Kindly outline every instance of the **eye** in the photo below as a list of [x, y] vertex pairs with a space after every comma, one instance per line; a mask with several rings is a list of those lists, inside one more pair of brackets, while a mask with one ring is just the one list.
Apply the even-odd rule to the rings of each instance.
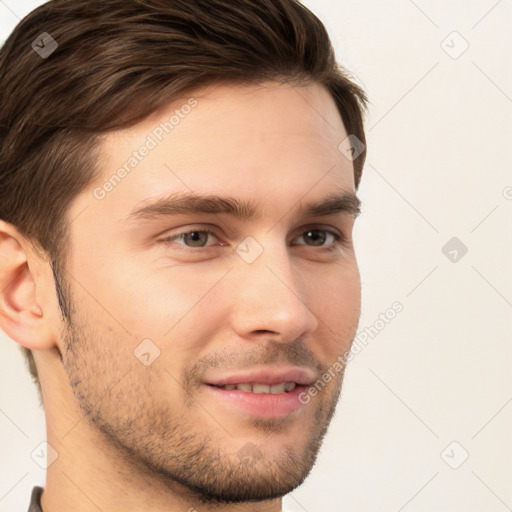
[[199, 230], [195, 229], [179, 233], [161, 240], [161, 241], [165, 243], [169, 243], [179, 241], [181, 240], [185, 243], [181, 244], [192, 248], [196, 247], [200, 248], [204, 247], [209, 235], [215, 236], [214, 231], [206, 230]]
[[[338, 245], [342, 241], [342, 237], [336, 233], [330, 230], [318, 229], [310, 229], [304, 232], [303, 232], [299, 239], [302, 238], [312, 241], [312, 246], [326, 247], [330, 247]], [[325, 242], [329, 236], [334, 240], [334, 242], [325, 244]], [[297, 244], [300, 245], [307, 245], [305, 244]]]
[[[298, 243], [294, 245], [308, 245], [312, 247], [318, 247], [333, 250], [337, 248], [344, 240], [342, 236], [333, 231], [324, 229], [310, 229], [303, 232], [296, 240], [303, 239], [310, 242]], [[180, 245], [191, 248], [207, 248], [213, 244], [207, 245], [209, 236], [213, 236], [216, 240], [217, 238], [213, 231], [205, 229], [192, 229], [187, 231], [177, 233], [161, 240], [162, 243], [169, 244], [177, 242]], [[326, 243], [330, 238], [332, 243]], [[219, 245], [226, 245], [224, 242]]]

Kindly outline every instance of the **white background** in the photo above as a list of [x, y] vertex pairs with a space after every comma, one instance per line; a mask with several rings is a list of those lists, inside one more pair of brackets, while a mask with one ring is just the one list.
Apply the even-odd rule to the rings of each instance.
[[[327, 25], [339, 58], [365, 87], [372, 102], [368, 119], [368, 157], [359, 194], [363, 202], [363, 214], [356, 224], [356, 243], [362, 276], [363, 304], [360, 332], [371, 326], [397, 300], [404, 310], [374, 336], [348, 366], [341, 402], [315, 467], [305, 484], [283, 500], [291, 512], [335, 511], [512, 511], [512, 195], [512, 122], [512, 0], [385, 0], [311, 0], [303, 2]], [[44, 485], [45, 475], [29, 455], [45, 437], [44, 415], [16, 344], [0, 334], [0, 511], [26, 511], [32, 485]], [[0, 1], [0, 41], [4, 40], [22, 17], [42, 2], [5, 0]], [[457, 237], [469, 250], [463, 257], [459, 248], [455, 263], [441, 249], [452, 237]]]

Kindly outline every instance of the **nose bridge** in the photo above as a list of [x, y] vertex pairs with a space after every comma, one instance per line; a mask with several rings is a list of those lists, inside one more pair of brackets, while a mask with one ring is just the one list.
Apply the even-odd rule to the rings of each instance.
[[237, 304], [233, 325], [240, 335], [246, 336], [257, 331], [271, 331], [278, 334], [285, 341], [293, 340], [316, 329], [318, 321], [315, 315], [307, 304], [308, 297], [304, 296], [304, 292], [301, 288], [297, 273], [293, 267], [293, 262], [285, 244], [276, 240], [271, 241], [269, 236], [264, 245], [249, 237], [236, 249], [242, 260], [236, 270], [237, 294], [236, 298]]

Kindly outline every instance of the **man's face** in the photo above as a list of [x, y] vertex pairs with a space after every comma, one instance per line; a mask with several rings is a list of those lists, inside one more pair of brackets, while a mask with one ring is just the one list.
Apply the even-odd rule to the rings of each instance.
[[[63, 362], [79, 406], [86, 414], [88, 428], [101, 430], [107, 444], [114, 446], [144, 474], [153, 474], [173, 488], [197, 492], [206, 500], [232, 501], [261, 500], [284, 495], [301, 483], [311, 468], [339, 396], [343, 371], [338, 371], [308, 403], [298, 397], [347, 351], [355, 334], [360, 310], [360, 280], [351, 238], [354, 219], [352, 203], [347, 198], [330, 212], [303, 213], [308, 206], [339, 196], [354, 196], [353, 164], [337, 150], [347, 135], [332, 98], [321, 86], [295, 87], [273, 83], [252, 87], [215, 86], [193, 94], [198, 103], [187, 109], [187, 97], [130, 129], [109, 133], [102, 142], [102, 178], [74, 200], [69, 211], [71, 252], [64, 274], [72, 307], [63, 350]], [[252, 217], [172, 210], [188, 195], [221, 196], [255, 208]], [[143, 145], [150, 148], [127, 172], [103, 186]], [[181, 114], [168, 134], [159, 126], [177, 111]], [[168, 199], [157, 208], [147, 206]]]

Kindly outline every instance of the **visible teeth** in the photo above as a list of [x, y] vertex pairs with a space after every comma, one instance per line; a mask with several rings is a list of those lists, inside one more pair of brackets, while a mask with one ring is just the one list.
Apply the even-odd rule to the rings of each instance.
[[284, 383], [275, 384], [270, 386], [266, 384], [256, 383], [251, 384], [249, 383], [232, 384], [221, 386], [219, 386], [223, 389], [230, 390], [237, 390], [246, 392], [250, 392], [258, 394], [277, 394], [294, 390], [296, 386], [296, 382], [282, 382]]
[[270, 386], [270, 393], [283, 393], [285, 390], [285, 383], [280, 383], [282, 384], [278, 384]]
[[254, 384], [252, 387], [253, 394], [254, 393], [270, 393], [270, 387], [269, 385], [261, 384]]
[[288, 392], [294, 390], [296, 386], [296, 383], [294, 382], [286, 382], [284, 386], [285, 391]]

